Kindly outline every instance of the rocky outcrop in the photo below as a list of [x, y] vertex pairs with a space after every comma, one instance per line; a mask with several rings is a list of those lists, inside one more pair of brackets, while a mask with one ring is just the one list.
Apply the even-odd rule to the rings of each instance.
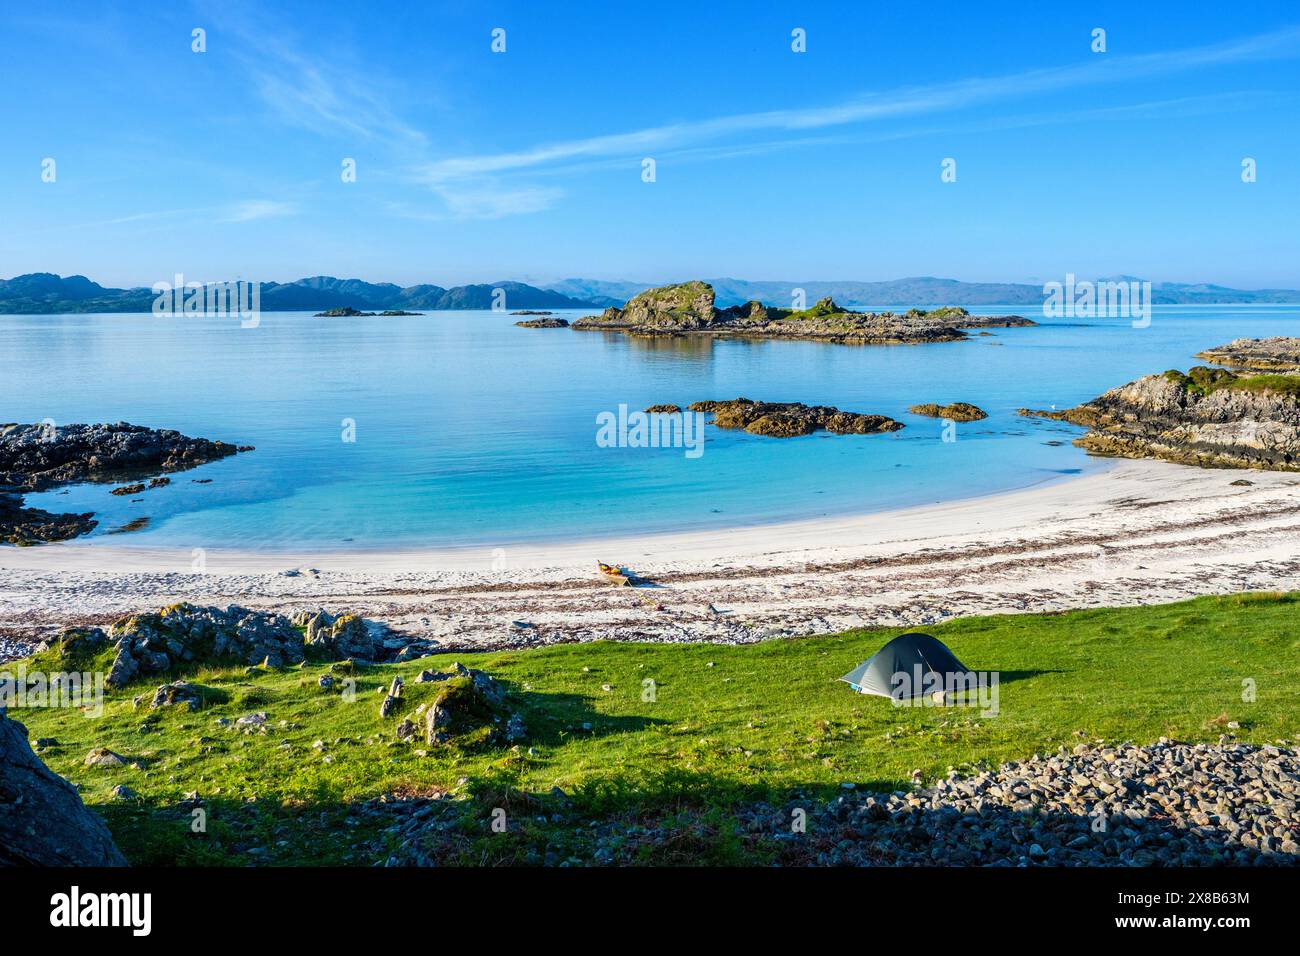
[[35, 492], [74, 482], [114, 482], [166, 472], [181, 472], [252, 448], [183, 435], [176, 431], [118, 423], [114, 424], [75, 424], [60, 426], [10, 424], [0, 427], [0, 484], [16, 492]]
[[349, 659], [365, 661], [377, 661], [389, 656], [383, 640], [384, 627], [369, 622], [357, 615], [347, 614], [336, 616], [324, 610], [313, 613], [305, 612], [293, 618], [294, 623], [305, 628], [306, 643], [310, 647], [319, 649], [327, 657], [338, 659]]
[[[177, 431], [116, 423], [55, 426], [42, 424], [11, 424], [0, 426], [0, 541], [21, 545], [69, 539], [92, 530], [96, 525], [91, 514], [61, 515], [23, 507], [20, 495], [78, 482], [115, 483], [154, 476], [147, 487], [156, 488], [168, 483], [157, 475], [161, 472], [180, 472], [251, 448], [182, 435]], [[130, 485], [114, 493], [132, 494], [145, 490], [145, 485]]]
[[127, 863], [102, 820], [86, 808], [74, 787], [49, 769], [31, 750], [25, 725], [6, 717], [0, 707], [0, 866], [75, 866], [82, 867], [123, 866]]
[[1300, 376], [1269, 374], [1239, 375], [1229, 371], [1198, 366], [1186, 374], [1175, 370], [1143, 378], [1110, 391], [1076, 408], [1049, 413], [1022, 409], [1022, 413], [1066, 421], [1091, 429], [1074, 443], [1095, 454], [1131, 458], [1153, 458], [1205, 467], [1219, 467], [1300, 470]]
[[752, 434], [776, 437], [793, 437], [807, 435], [819, 430], [825, 430], [839, 434], [873, 434], [896, 431], [903, 428], [903, 424], [885, 416], [847, 412], [828, 406], [808, 406], [801, 403], [773, 403], [752, 401], [745, 397], [729, 401], [699, 401], [688, 406], [690, 411], [714, 414], [714, 424], [721, 428], [742, 429]]
[[908, 410], [914, 414], [930, 417], [943, 418], [958, 422], [970, 422], [984, 419], [988, 417], [987, 413], [975, 405], [963, 402], [957, 402], [942, 406], [935, 403], [929, 403], [912, 406]]
[[[107, 686], [118, 688], [140, 678], [169, 674], [198, 665], [232, 665], [284, 667], [303, 663], [311, 651], [314, 660], [355, 661], [365, 663], [408, 660], [428, 655], [434, 648], [429, 641], [393, 635], [385, 625], [353, 614], [333, 615], [327, 611], [299, 612], [289, 617], [231, 605], [225, 609], [180, 603], [152, 612], [131, 615], [115, 621], [106, 633], [100, 628], [71, 628], [36, 647], [38, 653], [57, 650], [61, 663], [82, 665], [112, 643], [115, 654], [106, 679]], [[180, 681], [158, 688], [153, 706], [186, 703], [193, 692], [202, 706], [202, 689]]]
[[1198, 353], [1198, 357], [1232, 369], [1274, 372], [1300, 372], [1300, 337], [1272, 337], [1259, 339], [1237, 339], [1227, 344]]
[[1020, 316], [974, 317], [961, 308], [873, 313], [847, 310], [826, 297], [805, 310], [780, 309], [755, 301], [721, 310], [714, 305], [714, 289], [707, 283], [696, 281], [648, 290], [632, 298], [621, 308], [609, 308], [599, 316], [586, 317], [573, 322], [574, 329], [616, 331], [640, 335], [672, 335], [697, 334], [802, 339], [850, 344], [906, 344], [953, 341], [967, 337], [962, 328], [1037, 324]]
[[47, 542], [66, 540], [88, 533], [97, 526], [92, 513], [75, 514], [49, 512], [42, 509], [24, 507], [22, 495], [0, 493], [0, 542], [20, 546], [29, 546]]
[[514, 323], [517, 327], [526, 328], [542, 328], [546, 329], [563, 328], [568, 328], [570, 324], [566, 319], [555, 317], [546, 317], [519, 321]]
[[458, 740], [465, 743], [501, 741], [512, 742], [523, 737], [523, 720], [518, 714], [508, 715], [504, 712], [507, 696], [502, 684], [486, 672], [455, 663], [451, 674], [443, 681], [434, 700], [421, 714], [424, 723], [426, 743], [432, 746], [446, 745]]
[[106, 680], [108, 687], [122, 687], [136, 678], [170, 673], [178, 668], [197, 664], [240, 663], [251, 665], [265, 663], [274, 667], [296, 664], [305, 660], [303, 634], [284, 617], [234, 606], [224, 609], [181, 603], [153, 612], [124, 617], [111, 626], [108, 637], [116, 642], [117, 653]]

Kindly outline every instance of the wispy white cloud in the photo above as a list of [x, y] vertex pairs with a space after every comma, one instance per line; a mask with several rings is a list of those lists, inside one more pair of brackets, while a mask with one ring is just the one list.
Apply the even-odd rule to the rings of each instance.
[[[837, 103], [735, 114], [547, 143], [516, 150], [430, 158], [429, 136], [398, 116], [384, 83], [371, 67], [357, 68], [343, 55], [325, 57], [328, 67], [320, 67], [321, 51], [303, 52], [286, 29], [247, 16], [230, 26], [242, 41], [237, 56], [258, 95], [285, 123], [360, 138], [390, 151], [390, 160], [405, 168], [407, 181], [427, 189], [438, 202], [430, 211], [402, 201], [386, 204], [392, 215], [434, 220], [500, 218], [543, 211], [563, 199], [565, 190], [525, 180], [575, 173], [621, 163], [651, 154], [699, 160], [731, 158], [855, 136], [852, 128], [945, 113], [1079, 87], [1123, 84], [1140, 79], [1300, 54], [1300, 27], [1211, 45], [1132, 56], [1110, 53], [1074, 65], [865, 93]], [[993, 126], [1044, 125], [1082, 114], [1062, 111], [1018, 118], [1006, 116], [984, 121]], [[284, 213], [253, 203], [238, 222]], [[879, 129], [869, 138], [888, 139], [921, 134], [919, 130]]]
[[224, 208], [220, 216], [221, 221], [233, 223], [246, 222], [269, 218], [283, 217], [295, 214], [298, 210], [297, 203], [274, 200], [244, 200]]
[[1128, 57], [1112, 54], [1075, 66], [1034, 70], [1000, 76], [973, 78], [950, 83], [907, 87], [880, 93], [864, 94], [847, 101], [829, 105], [746, 113], [539, 145], [523, 150], [447, 158], [422, 165], [417, 172], [422, 181], [445, 188], [458, 181], [472, 181], [485, 175], [518, 173], [604, 157], [645, 155], [646, 151], [688, 147], [764, 132], [803, 132], [927, 114], [1081, 86], [1118, 83], [1232, 63], [1296, 56], [1300, 51], [1300, 27], [1208, 46]]
[[211, 14], [237, 42], [232, 45], [232, 56], [238, 62], [261, 100], [285, 123], [310, 130], [340, 133], [367, 141], [420, 149], [428, 145], [425, 133], [402, 119], [390, 104], [387, 86], [373, 60], [359, 63], [342, 50], [307, 49], [294, 38], [290, 23], [280, 20], [272, 21], [258, 11], [224, 5], [212, 8]]

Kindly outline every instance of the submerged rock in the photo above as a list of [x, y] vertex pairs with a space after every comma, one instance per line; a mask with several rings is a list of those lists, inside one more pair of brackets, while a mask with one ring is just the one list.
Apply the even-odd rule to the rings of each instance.
[[826, 297], [804, 311], [778, 308], [754, 301], [722, 310], [714, 306], [714, 288], [700, 280], [648, 290], [632, 298], [621, 308], [609, 308], [599, 316], [586, 317], [573, 322], [574, 329], [618, 331], [636, 335], [672, 335], [691, 334], [730, 335], [819, 340], [850, 344], [902, 344], [961, 340], [966, 337], [963, 327], [1031, 326], [1037, 324], [1020, 316], [976, 317], [959, 308], [873, 313], [845, 309]]

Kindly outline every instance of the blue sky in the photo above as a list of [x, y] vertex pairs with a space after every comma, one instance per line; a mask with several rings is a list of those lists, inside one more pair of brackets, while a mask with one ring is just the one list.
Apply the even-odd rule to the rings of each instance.
[[[930, 274], [974, 281], [1031, 281], [1120, 274], [1251, 287], [1300, 285], [1300, 8], [1294, 3], [900, 4], [718, 3], [313, 3], [4, 4], [1, 9], [0, 277], [35, 271], [84, 274], [107, 285], [149, 285], [181, 271], [189, 279], [289, 279], [316, 274], [447, 285], [512, 278], [541, 281], [571, 276], [648, 281], [723, 275], [754, 279], [878, 279]], [[791, 52], [791, 29], [807, 30], [807, 53]], [[1257, 160], [1258, 182], [1241, 182], [1242, 158]], [[944, 158], [957, 160], [957, 182], [940, 182]], [[506, 29], [506, 53], [491, 52], [491, 30]], [[193, 28], [206, 29], [207, 52], [191, 52]], [[1106, 29], [1106, 53], [1090, 51], [1094, 27]], [[356, 159], [357, 182], [341, 182], [343, 159]], [[643, 158], [656, 159], [656, 182], [642, 182]], [[56, 160], [56, 182], [41, 182], [44, 158]]]

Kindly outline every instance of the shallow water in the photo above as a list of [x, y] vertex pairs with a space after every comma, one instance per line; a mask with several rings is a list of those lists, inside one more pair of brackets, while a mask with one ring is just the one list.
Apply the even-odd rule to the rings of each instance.
[[[174, 476], [172, 486], [142, 493], [138, 502], [109, 495], [107, 486], [82, 486], [28, 497], [30, 505], [56, 510], [96, 512], [101, 524], [92, 539], [113, 544], [259, 548], [496, 547], [519, 541], [707, 528], [880, 510], [1014, 489], [1100, 467], [1068, 442], [1079, 429], [1017, 417], [1017, 407], [1067, 407], [1144, 374], [1195, 364], [1194, 353], [1237, 337], [1300, 334], [1300, 306], [1156, 307], [1150, 327], [1136, 330], [1128, 319], [1049, 321], [1037, 328], [1001, 329], [957, 343], [871, 348], [777, 341], [631, 338], [616, 334], [515, 328], [516, 317], [491, 312], [448, 312], [401, 318], [316, 319], [307, 313], [266, 313], [255, 329], [226, 318], [131, 315], [0, 316], [0, 420], [127, 421], [257, 447], [253, 452]], [[798, 401], [896, 417], [908, 427], [894, 434], [773, 439], [707, 427], [704, 454], [691, 459], [682, 448], [602, 448], [595, 443], [599, 412], [740, 396], [761, 400]], [[908, 414], [910, 404], [961, 400], [982, 406], [991, 418], [957, 426], [957, 441], [942, 441], [942, 422]], [[148, 529], [120, 536], [106, 533], [142, 515], [150, 518]], [[355, 442], [344, 441], [345, 419], [355, 421]]]

